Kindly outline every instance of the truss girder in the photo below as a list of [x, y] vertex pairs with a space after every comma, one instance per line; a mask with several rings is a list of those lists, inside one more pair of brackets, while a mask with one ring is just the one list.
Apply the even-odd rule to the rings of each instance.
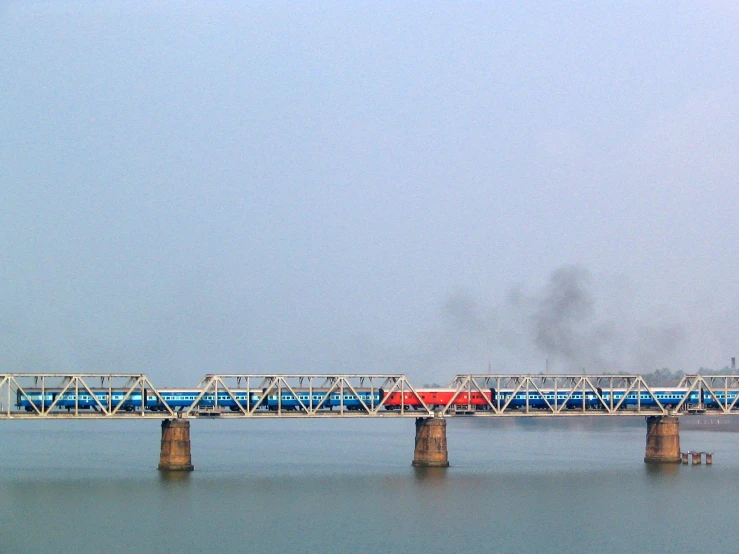
[[[66, 374], [48, 373], [44, 374], [16, 373], [0, 375], [0, 418], [29, 416], [39, 418], [73, 417], [82, 418], [147, 417], [177, 417], [176, 413], [167, 403], [159, 391], [144, 374]], [[156, 398], [156, 402], [148, 403], [147, 398]]]
[[[674, 387], [652, 387], [640, 375], [460, 374], [450, 383], [451, 397], [446, 396], [443, 404], [428, 404], [424, 395], [403, 374], [206, 374], [196, 387], [181, 389], [157, 388], [144, 374], [117, 374], [15, 373], [0, 375], [0, 419], [77, 418], [183, 418], [211, 416], [234, 418], [275, 417], [418, 417], [467, 415], [509, 417], [526, 416], [628, 415], [670, 415], [705, 412], [704, 398], [711, 399], [710, 413], [739, 414], [739, 375], [713, 376], [687, 375]], [[188, 391], [187, 400], [174, 400], [174, 394], [182, 390]], [[671, 396], [658, 394], [670, 389]], [[390, 406], [387, 401], [392, 395], [395, 400]]]
[[659, 397], [640, 375], [604, 375], [570, 374], [559, 375], [545, 374], [526, 375], [520, 374], [461, 374], [456, 376], [449, 387], [455, 389], [454, 396], [445, 408], [444, 413], [452, 415], [460, 395], [477, 391], [486, 396], [486, 412], [478, 415], [575, 415], [579, 414], [596, 415], [624, 415], [628, 414], [661, 415], [673, 414], [685, 401], [691, 391], [687, 389], [677, 408], [674, 401], [668, 406]]
[[688, 389], [692, 392], [694, 391], [698, 393], [699, 403], [694, 405], [686, 405], [687, 408], [699, 411], [705, 409], [704, 400], [707, 392], [713, 402], [718, 405], [720, 413], [735, 413], [739, 412], [739, 394], [734, 394], [732, 400], [732, 394], [739, 390], [739, 375], [712, 375], [708, 376], [694, 375], [686, 375], [681, 380], [679, 385]]
[[[182, 410], [185, 417], [203, 413], [199, 405], [205, 395], [211, 393], [214, 399], [212, 413], [236, 417], [293, 416], [302, 415], [310, 417], [326, 416], [328, 411], [333, 416], [361, 416], [378, 417], [388, 415], [385, 409], [388, 396], [399, 391], [401, 400], [397, 415], [412, 414], [416, 416], [433, 415], [432, 411], [405, 376], [398, 374], [274, 374], [270, 375], [256, 374], [208, 374], [199, 383], [200, 392], [191, 405]], [[224, 391], [230, 401], [228, 407], [219, 407], [219, 391]], [[406, 392], [414, 399], [413, 408], [405, 403]], [[237, 398], [239, 394], [246, 399], [245, 403]]]

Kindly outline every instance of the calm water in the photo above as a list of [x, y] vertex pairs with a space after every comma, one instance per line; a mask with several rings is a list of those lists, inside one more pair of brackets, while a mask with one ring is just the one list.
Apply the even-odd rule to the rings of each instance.
[[411, 467], [414, 436], [414, 421], [194, 421], [191, 430], [194, 472], [177, 478], [158, 473], [159, 422], [0, 422], [0, 553], [81, 552], [459, 552], [672, 552], [738, 552], [739, 546], [737, 483], [739, 476], [739, 433], [681, 431], [682, 448], [714, 452], [714, 466], [670, 466], [656, 469], [643, 463], [645, 432], [643, 419], [592, 422], [456, 419], [448, 423], [450, 469], [421, 471]]

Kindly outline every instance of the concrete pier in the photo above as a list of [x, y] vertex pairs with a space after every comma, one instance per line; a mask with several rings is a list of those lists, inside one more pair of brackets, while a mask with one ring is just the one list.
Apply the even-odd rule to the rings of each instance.
[[679, 421], [678, 417], [670, 416], [650, 416], [646, 417], [647, 424], [646, 447], [644, 463], [680, 463], [681, 459], [681, 455], [679, 437]]
[[416, 418], [415, 424], [416, 428], [414, 459], [412, 465], [416, 467], [449, 467], [446, 434], [446, 420], [442, 418], [435, 418]]
[[182, 419], [174, 419], [170, 420], [163, 420], [161, 425], [162, 431], [159, 470], [168, 471], [192, 471], [194, 467], [191, 462], [190, 433], [190, 421]]

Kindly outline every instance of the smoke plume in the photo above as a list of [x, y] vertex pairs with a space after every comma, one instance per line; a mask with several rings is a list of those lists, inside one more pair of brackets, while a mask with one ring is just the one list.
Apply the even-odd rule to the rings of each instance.
[[685, 333], [681, 324], [645, 313], [626, 288], [622, 290], [599, 290], [587, 269], [577, 266], [565, 266], [553, 271], [547, 283], [537, 291], [529, 292], [519, 286], [511, 290], [500, 303], [485, 302], [466, 292], [455, 292], [443, 303], [441, 311], [441, 327], [427, 336], [422, 357], [425, 365], [440, 374], [492, 371], [498, 373], [537, 373], [548, 370], [552, 372], [645, 372], [671, 364], [682, 343]]

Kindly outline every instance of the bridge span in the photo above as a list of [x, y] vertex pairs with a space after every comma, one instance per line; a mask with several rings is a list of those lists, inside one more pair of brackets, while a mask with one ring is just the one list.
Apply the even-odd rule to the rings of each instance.
[[699, 414], [739, 414], [739, 375], [709, 376], [689, 375], [673, 386], [651, 386], [639, 375], [603, 374], [530, 375], [520, 374], [459, 374], [446, 386], [416, 387], [403, 374], [207, 374], [194, 387], [160, 387], [144, 374], [0, 373], [0, 420], [123, 419], [163, 419], [160, 469], [191, 470], [189, 420], [201, 418], [235, 419], [272, 418], [416, 418], [416, 443], [414, 466], [448, 466], [446, 440], [446, 417], [525, 417], [641, 416], [647, 419], [647, 441], [645, 462], [676, 462], [680, 460], [679, 437], [679, 416]]

